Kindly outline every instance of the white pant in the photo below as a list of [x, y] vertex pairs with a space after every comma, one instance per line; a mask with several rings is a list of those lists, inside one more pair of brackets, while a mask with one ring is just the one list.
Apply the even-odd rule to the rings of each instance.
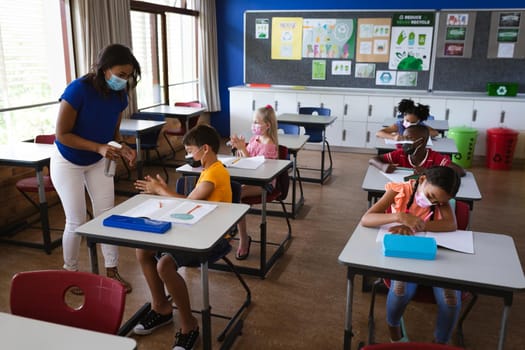
[[[103, 158], [95, 164], [84, 166], [77, 165], [65, 159], [56, 148], [51, 158], [50, 167], [50, 173], [53, 184], [61, 200], [65, 212], [66, 220], [62, 241], [64, 261], [64, 269], [71, 270], [78, 270], [78, 261], [81, 237], [75, 233], [76, 228], [86, 222], [86, 209], [85, 190], [87, 189], [93, 208], [93, 213], [95, 217], [114, 206], [114, 188], [113, 177], [107, 177], [104, 173], [105, 159]], [[116, 267], [118, 263], [118, 247], [101, 243], [101, 247], [105, 262], [105, 267]]]

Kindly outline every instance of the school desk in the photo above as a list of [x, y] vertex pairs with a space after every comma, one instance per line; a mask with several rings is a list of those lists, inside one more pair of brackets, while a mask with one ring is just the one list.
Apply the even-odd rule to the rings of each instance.
[[[284, 113], [277, 117], [277, 122], [296, 125], [302, 127], [310, 127], [320, 129], [322, 129], [323, 139], [326, 134], [326, 128], [330, 125], [334, 123], [337, 118], [336, 116], [307, 115], [302, 114]], [[310, 182], [323, 183], [331, 174], [333, 169], [331, 165], [328, 169], [324, 169], [325, 161], [325, 143], [322, 141], [321, 156], [321, 168], [312, 170], [320, 170], [320, 178], [302, 177], [302, 181]]]
[[[439, 132], [442, 136], [443, 137], [445, 137], [445, 133], [449, 130], [449, 125], [448, 120], [442, 120], [434, 119], [432, 120], [428, 120], [424, 121], [425, 124]], [[393, 125], [397, 123], [397, 121], [401, 119], [402, 118], [388, 118], [384, 120], [383, 125], [385, 127]]]
[[[292, 175], [292, 197], [291, 210], [290, 214], [292, 218], [295, 218], [298, 211], [304, 204], [304, 195], [301, 178], [297, 166], [297, 160], [298, 152], [302, 149], [309, 138], [309, 135], [300, 135], [282, 134], [278, 134], [278, 139], [279, 145], [287, 147], [288, 151], [292, 156], [293, 166]], [[300, 189], [300, 195], [298, 201], [296, 198], [296, 187], [298, 181]]]
[[379, 228], [368, 228], [358, 225], [339, 256], [338, 261], [347, 267], [347, 292], [346, 311], [343, 349], [351, 349], [352, 325], [352, 310], [354, 283], [354, 275], [373, 276], [453, 289], [499, 297], [503, 299], [504, 305], [501, 319], [498, 349], [503, 349], [505, 338], [506, 324], [512, 301], [514, 292], [525, 291], [525, 278], [513, 239], [509, 235], [477, 232], [473, 233], [475, 254], [466, 254], [447, 249], [439, 248], [435, 260], [425, 260], [385, 257], [382, 251], [382, 243], [375, 242]]
[[135, 136], [135, 142], [137, 155], [136, 162], [137, 178], [142, 180], [143, 176], [143, 162], [141, 148], [141, 139], [142, 135], [153, 132], [158, 129], [160, 129], [164, 126], [165, 122], [163, 121], [158, 121], [135, 119], [122, 119], [120, 126], [120, 132], [122, 136]]
[[[447, 155], [451, 156], [458, 153], [458, 150], [454, 139], [450, 138], [439, 138], [431, 140], [433, 144], [426, 146], [436, 152]], [[386, 140], [381, 138], [377, 138], [376, 144], [376, 148], [379, 154], [390, 152], [397, 149], [397, 145], [388, 143], [387, 145]]]
[[[291, 237], [291, 231], [288, 232], [283, 240], [279, 243], [268, 242], [267, 237], [267, 227], [266, 218], [267, 214], [266, 191], [263, 190], [261, 196], [261, 212], [260, 235], [260, 260], [258, 268], [236, 265], [238, 271], [246, 274], [259, 276], [263, 278], [277, 260], [284, 252], [285, 244]], [[244, 169], [229, 167], [228, 169], [231, 179], [239, 182], [242, 184], [258, 186], [264, 188], [283, 172], [288, 171], [292, 166], [292, 162], [287, 160], [282, 160], [266, 159], [264, 163], [256, 169]], [[175, 170], [185, 175], [191, 175], [198, 176], [203, 168], [193, 168], [186, 164]], [[272, 255], [267, 258], [267, 245], [276, 245], [277, 248]], [[214, 264], [213, 268], [224, 269], [224, 265]]]
[[44, 186], [44, 181], [42, 172], [44, 167], [49, 166], [50, 158], [55, 148], [55, 144], [44, 144], [28, 142], [18, 142], [12, 144], [0, 145], [0, 165], [6, 166], [23, 167], [30, 167], [35, 169], [38, 182], [39, 211], [42, 230], [43, 243], [38, 243], [1, 238], [0, 241], [20, 245], [36, 248], [44, 249], [47, 254], [50, 254], [52, 249], [61, 245], [61, 237], [51, 242], [48, 212], [48, 206]]
[[[362, 189], [368, 192], [368, 197], [369, 207], [385, 193], [385, 186], [387, 183], [392, 181], [381, 171], [372, 165], [369, 165], [362, 184]], [[455, 198], [468, 203], [471, 210], [473, 210], [474, 202], [483, 199], [473, 173], [467, 171], [465, 176], [461, 177], [461, 184]]]
[[142, 113], [148, 113], [163, 114], [167, 118], [175, 118], [185, 122], [186, 126], [186, 131], [189, 131], [189, 123], [190, 119], [200, 116], [202, 112], [207, 109], [203, 107], [188, 107], [180, 106], [162, 105], [146, 108], [139, 111]]
[[114, 335], [73, 327], [43, 321], [0, 312], [0, 335], [2, 348], [7, 349], [27, 350], [42, 349], [65, 350], [73, 349], [80, 350], [102, 349], [121, 350], [131, 350], [136, 349], [136, 341], [131, 338]]
[[[173, 224], [172, 228], [163, 234], [151, 233], [110, 227], [106, 227], [102, 223], [105, 218], [113, 214], [121, 214], [136, 207], [148, 199], [163, 200], [174, 200], [176, 198], [151, 195], [139, 194], [129, 199], [81, 226], [75, 231], [78, 235], [86, 237], [89, 250], [92, 273], [98, 273], [98, 265], [96, 244], [101, 243], [160, 251], [167, 251], [177, 254], [177, 252], [190, 252], [205, 257], [222, 237], [242, 218], [249, 209], [249, 205], [226, 203], [202, 201], [207, 204], [211, 203], [218, 206], [194, 225], [180, 224]], [[208, 350], [212, 348], [211, 319], [208, 284], [208, 262], [204, 260], [201, 264], [202, 311], [202, 332], [204, 349]], [[147, 309], [143, 307], [120, 330], [118, 334], [125, 334], [130, 331]], [[237, 336], [242, 327], [242, 321], [238, 320], [237, 324], [223, 342], [227, 343]], [[182, 202], [188, 199], [176, 199]], [[191, 202], [199, 202], [192, 199]], [[245, 303], [249, 304], [249, 299]]]

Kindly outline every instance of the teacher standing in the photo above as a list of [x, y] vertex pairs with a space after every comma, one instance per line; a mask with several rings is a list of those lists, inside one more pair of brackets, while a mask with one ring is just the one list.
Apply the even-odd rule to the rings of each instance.
[[[64, 208], [66, 219], [63, 240], [64, 269], [77, 271], [81, 237], [75, 233], [76, 228], [86, 222], [86, 211], [85, 190], [89, 195], [93, 209], [93, 215], [97, 216], [114, 206], [114, 186], [113, 177], [105, 175], [105, 158], [116, 160], [122, 156], [132, 165], [136, 158], [136, 152], [123, 142], [121, 149], [107, 145], [109, 141], [122, 142], [119, 129], [123, 112], [128, 105], [128, 91], [136, 86], [141, 74], [140, 65], [128, 47], [118, 44], [113, 44], [104, 48], [99, 54], [96, 62], [89, 73], [69, 84], [60, 98], [60, 105], [56, 127], [56, 142], [57, 150], [51, 158], [51, 178]], [[129, 293], [132, 289], [131, 285], [121, 277], [118, 271], [118, 247], [102, 243], [101, 247], [104, 258], [107, 276], [121, 282]]]

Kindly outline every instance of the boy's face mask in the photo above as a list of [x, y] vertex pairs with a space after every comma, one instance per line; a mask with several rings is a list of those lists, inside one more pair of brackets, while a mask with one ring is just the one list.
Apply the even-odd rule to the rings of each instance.
[[192, 167], [196, 168], [197, 167], [201, 167], [202, 165], [201, 160], [196, 160], [193, 155], [201, 151], [202, 148], [199, 148], [198, 150], [192, 153], [188, 153], [185, 157], [185, 162]]

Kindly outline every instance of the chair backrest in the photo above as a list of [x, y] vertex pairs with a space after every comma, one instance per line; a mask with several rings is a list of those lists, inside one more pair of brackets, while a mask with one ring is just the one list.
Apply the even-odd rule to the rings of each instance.
[[[85, 272], [58, 270], [43, 270], [37, 271], [20, 272], [14, 275], [12, 279], [10, 293], [10, 302], [11, 312], [16, 315], [101, 332], [105, 333], [116, 334], [122, 321], [126, 296], [125, 287], [118, 281], [102, 276]], [[73, 294], [67, 292], [70, 287], [78, 287], [84, 291], [84, 302], [81, 307], [73, 308], [67, 304], [65, 298]]]
[[421, 350], [462, 350], [463, 348], [441, 344], [430, 343], [410, 342], [405, 343], [394, 343], [376, 344], [364, 346], [361, 350], [412, 350], [416, 349]]
[[56, 136], [55, 134], [44, 134], [42, 135], [37, 135], [34, 140], [35, 143], [48, 144], [52, 144], [55, 142]]
[[[324, 142], [323, 133], [324, 127], [311, 127], [305, 126], [305, 134], [310, 136], [308, 142]], [[299, 107], [299, 114], [315, 115], [326, 116], [331, 116], [331, 111], [329, 108], [315, 107]]]
[[278, 125], [278, 129], [279, 129], [283, 130], [284, 134], [299, 135], [300, 131], [300, 127], [297, 125], [285, 123], [280, 123], [279, 121]]
[[468, 204], [464, 202], [456, 200], [455, 206], [455, 212], [456, 218], [457, 228], [461, 230], [465, 230], [468, 228], [469, 224], [470, 209]]
[[330, 116], [331, 114], [331, 109], [327, 108], [317, 107], [300, 107], [299, 110], [299, 114], [312, 115]]

